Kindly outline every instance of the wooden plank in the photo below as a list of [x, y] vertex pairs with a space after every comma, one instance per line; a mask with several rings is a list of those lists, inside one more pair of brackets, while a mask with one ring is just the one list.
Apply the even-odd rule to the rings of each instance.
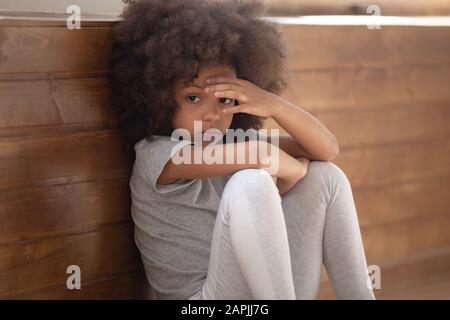
[[365, 250], [368, 263], [378, 265], [395, 261], [400, 261], [414, 255], [424, 254], [428, 252], [448, 248], [450, 244], [450, 214], [448, 211], [442, 215], [431, 215], [418, 217], [414, 219], [407, 220], [396, 223], [364, 228], [362, 232]]
[[[318, 112], [310, 112], [304, 108], [302, 108], [310, 113], [322, 122], [336, 137], [341, 148], [376, 145], [387, 143], [389, 144], [403, 142], [430, 139], [435, 138], [440, 139], [450, 135], [450, 102], [441, 102], [439, 103], [423, 103], [400, 105], [393, 105], [382, 107], [377, 105], [372, 108], [368, 108], [343, 110], [334, 110]], [[280, 130], [280, 133], [287, 133], [277, 122], [270, 118], [264, 121], [264, 128], [275, 128]], [[357, 136], [354, 132], [358, 132]]]
[[385, 108], [363, 109], [359, 110], [355, 109], [342, 111], [318, 113], [317, 118], [335, 135], [339, 142], [340, 147], [350, 147], [375, 145], [431, 139], [435, 138], [440, 139], [450, 136], [450, 102], [442, 103], [426, 103], [410, 104], [396, 107], [390, 106]]
[[445, 300], [450, 300], [450, 280], [442, 280], [435, 283], [427, 284], [413, 288], [414, 289], [405, 290], [398, 292], [394, 292], [390, 294], [383, 295], [381, 300]]
[[7, 190], [0, 192], [0, 244], [11, 242], [36, 240], [45, 237], [51, 237], [84, 232], [97, 229], [104, 225], [130, 221], [130, 206], [128, 178], [40, 187], [29, 187]]
[[[96, 175], [114, 178], [126, 176], [130, 172], [130, 168], [122, 152], [118, 132], [112, 131], [101, 131], [32, 139], [0, 139], [0, 168], [1, 178], [0, 186], [3, 190], [36, 182], [40, 182], [65, 177], [72, 177], [78, 181], [90, 180]], [[352, 183], [352, 187], [361, 187], [387, 185], [392, 183], [449, 175], [450, 151], [450, 141], [442, 140], [433, 140], [415, 141], [385, 145], [351, 148], [341, 148], [341, 153], [334, 162], [344, 170]], [[71, 179], [61, 179], [57, 183], [68, 183]], [[85, 177], [77, 180], [76, 176]]]
[[9, 140], [14, 139], [17, 141], [21, 139], [23, 140], [30, 139], [41, 139], [46, 137], [65, 136], [90, 132], [107, 131], [118, 131], [118, 123], [115, 119], [111, 121], [99, 122], [68, 123], [70, 124], [40, 125], [28, 126], [8, 127], [0, 128], [0, 140], [3, 139]]
[[52, 80], [67, 79], [93, 78], [109, 77], [111, 74], [110, 70], [97, 71], [95, 70], [92, 71], [86, 70], [82, 71], [72, 71], [51, 73], [47, 72], [21, 73], [0, 73], [0, 81], [18, 81], [33, 80], [35, 81], [40, 80], [44, 80], [48, 81]]
[[340, 68], [354, 68], [425, 64], [448, 64], [450, 60], [450, 44], [448, 40], [450, 36], [450, 28], [444, 27], [435, 27], [431, 28], [408, 26], [384, 26], [379, 30], [375, 29], [371, 30], [364, 26], [315, 26], [283, 25], [281, 31], [287, 44], [287, 70], [302, 70]]
[[66, 124], [66, 123], [95, 122], [104, 123], [118, 119], [112, 109], [110, 99], [110, 92], [107, 78], [55, 79], [49, 78], [45, 80], [16, 81], [0, 82], [0, 128], [5, 127]]
[[385, 186], [397, 183], [416, 180], [441, 177], [450, 175], [450, 140], [446, 139], [440, 140], [428, 140], [394, 144], [384, 144], [379, 146], [363, 147], [341, 149], [340, 153], [334, 161], [346, 174], [354, 188], [381, 186]]
[[289, 87], [280, 95], [287, 100], [311, 112], [320, 112], [332, 110], [343, 110], [369, 108], [385, 108], [390, 105], [400, 105], [436, 102], [450, 102], [450, 90], [448, 90], [448, 84], [450, 80], [450, 64], [443, 64], [434, 66], [405, 66], [386, 68], [363, 69], [357, 68], [353, 69], [301, 71], [288, 73]]
[[61, 237], [56, 237], [28, 243], [22, 243], [6, 246], [0, 246], [0, 297], [10, 296], [54, 285], [63, 288], [69, 275], [65, 272], [70, 265], [78, 265], [81, 270], [81, 283], [95, 279], [135, 270], [141, 263], [137, 249], [134, 244], [132, 224], [127, 223], [109, 226], [97, 231]]
[[143, 299], [155, 299], [154, 294], [149, 285], [143, 271], [138, 272], [126, 273], [106, 278], [96, 279], [83, 284], [81, 290], [68, 290], [65, 286], [59, 285], [53, 288], [42, 291], [31, 293], [27, 293], [13, 296], [12, 299], [29, 300], [76, 300], [80, 299], [89, 300], [120, 300]]
[[0, 139], [0, 189], [15, 187], [13, 185], [31, 183], [35, 181], [49, 180], [61, 177], [97, 175], [107, 175], [111, 178], [122, 177], [130, 171], [130, 167], [122, 151], [121, 138], [118, 131], [98, 131], [39, 138], [8, 138]]
[[40, 28], [30, 27], [2, 27], [0, 30], [0, 46], [2, 49], [2, 56], [0, 60], [0, 73], [29, 73], [38, 72], [103, 71], [107, 69], [109, 48], [111, 43], [110, 35], [111, 31], [111, 27], [94, 27], [82, 28], [78, 30], [71, 30], [64, 27], [44, 27]]
[[[447, 249], [431, 251], [423, 255], [413, 256], [402, 261], [380, 265], [381, 275], [381, 289], [374, 289], [377, 299], [389, 299], [394, 295], [400, 299], [405, 299], [408, 291], [414, 288], [428, 284], [442, 281], [445, 279], [450, 279], [450, 249], [446, 248]], [[330, 281], [323, 268], [321, 285], [318, 297], [321, 300], [335, 299], [336, 297]]]
[[[450, 45], [447, 40], [450, 34], [450, 28], [440, 27], [431, 28], [421, 27], [385, 27], [381, 30], [373, 30], [360, 26], [293, 26], [283, 25], [281, 29], [287, 42], [288, 52], [287, 69], [297, 70], [345, 67], [374, 67], [411, 64], [435, 64], [450, 63]], [[11, 26], [0, 29], [0, 44], [3, 49], [3, 58], [0, 62], [0, 73], [90, 71], [103, 71], [107, 69], [107, 58], [110, 46], [110, 27], [88, 27], [73, 31], [63, 27], [15, 27]]]
[[359, 223], [362, 228], [405, 222], [418, 217], [426, 217], [449, 214], [450, 202], [449, 192], [450, 188], [450, 176], [442, 176], [430, 179], [420, 179], [416, 181], [409, 181], [402, 183], [397, 183], [385, 186], [369, 188], [353, 188], [354, 199], [358, 213]]

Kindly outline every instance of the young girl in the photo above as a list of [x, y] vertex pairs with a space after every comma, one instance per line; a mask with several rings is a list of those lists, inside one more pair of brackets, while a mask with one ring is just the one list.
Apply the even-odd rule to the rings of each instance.
[[[123, 20], [114, 29], [111, 56], [113, 102], [134, 164], [131, 179], [132, 215], [135, 226], [135, 241], [140, 251], [147, 278], [160, 299], [315, 299], [319, 288], [321, 267], [324, 263], [338, 299], [373, 299], [358, 221], [350, 184], [342, 170], [331, 162], [339, 152], [335, 138], [315, 117], [277, 95], [287, 85], [283, 75], [285, 52], [281, 34], [275, 25], [262, 19], [264, 8], [260, 1], [216, 0], [140, 0], [127, 7], [123, 14]], [[174, 157], [194, 154], [206, 150], [211, 129], [224, 139], [211, 147], [215, 155], [224, 156], [241, 151], [246, 155], [257, 154], [256, 161], [237, 161], [209, 164], [202, 160], [176, 164]], [[271, 117], [290, 134], [280, 135], [277, 144], [272, 138], [258, 133], [263, 119]], [[241, 129], [250, 134], [248, 141], [225, 140], [230, 129]], [[176, 129], [184, 129], [191, 137], [200, 136], [204, 141], [171, 139]], [[265, 156], [255, 151], [265, 146], [271, 151]], [[279, 165], [276, 173], [267, 169], [273, 164]]]

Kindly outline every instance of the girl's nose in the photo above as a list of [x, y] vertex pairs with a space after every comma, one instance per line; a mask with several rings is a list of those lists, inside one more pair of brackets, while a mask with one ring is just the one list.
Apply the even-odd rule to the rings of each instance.
[[220, 118], [222, 111], [222, 106], [219, 104], [221, 103], [212, 103], [208, 109], [207, 113], [205, 117], [205, 120], [213, 121], [217, 121], [221, 119]]

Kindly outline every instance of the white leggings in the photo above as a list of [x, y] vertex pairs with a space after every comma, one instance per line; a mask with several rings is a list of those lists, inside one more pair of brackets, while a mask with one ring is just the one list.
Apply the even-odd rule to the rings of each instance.
[[338, 299], [376, 299], [370, 286], [368, 271], [356, 211], [350, 184], [342, 170], [331, 162], [311, 161], [307, 175], [302, 179], [287, 193], [280, 197], [278, 190], [269, 174], [264, 169], [248, 169], [239, 171], [232, 175], [226, 185], [221, 200], [213, 233], [207, 277], [201, 290], [189, 298], [202, 300], [219, 299], [315, 299], [319, 289], [322, 263], [324, 264]]

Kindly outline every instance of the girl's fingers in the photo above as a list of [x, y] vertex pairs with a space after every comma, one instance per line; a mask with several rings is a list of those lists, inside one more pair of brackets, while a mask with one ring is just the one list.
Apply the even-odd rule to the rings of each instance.
[[228, 114], [232, 114], [237, 113], [244, 112], [242, 107], [240, 106], [232, 106], [234, 107], [229, 107], [222, 109], [223, 113]]
[[238, 92], [234, 90], [225, 90], [221, 91], [215, 91], [214, 94], [217, 97], [229, 98], [233, 99], [237, 99], [238, 95]]
[[207, 92], [221, 91], [228, 90], [239, 90], [242, 88], [238, 85], [234, 84], [218, 84], [216, 85], [209, 85], [204, 89], [206, 93]]
[[213, 94], [217, 97], [224, 98], [236, 99], [241, 103], [249, 102], [247, 98], [242, 92], [234, 90], [227, 90], [223, 91], [217, 91]]

